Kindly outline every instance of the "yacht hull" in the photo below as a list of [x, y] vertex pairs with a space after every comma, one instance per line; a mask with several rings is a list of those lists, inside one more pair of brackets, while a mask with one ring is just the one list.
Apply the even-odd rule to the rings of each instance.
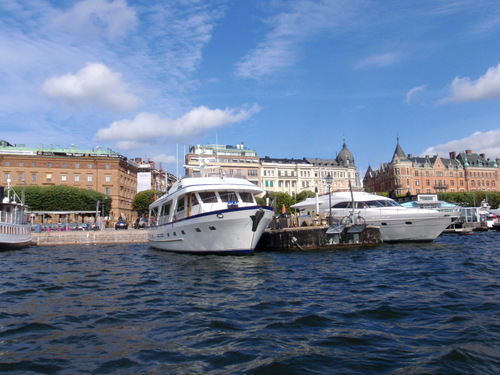
[[253, 252], [260, 238], [274, 215], [273, 210], [269, 207], [252, 206], [239, 208], [221, 210], [200, 214], [176, 221], [148, 228], [149, 244], [154, 248], [167, 251], [200, 254], [248, 254]]
[[[410, 241], [421, 242], [431, 242], [437, 238], [452, 222], [456, 217], [456, 215], [426, 210], [407, 208], [402, 209], [396, 208], [389, 208], [377, 209], [374, 208], [370, 209], [355, 209], [356, 216], [362, 217], [367, 224], [374, 225], [380, 227], [381, 239], [384, 242], [406, 242]], [[348, 216], [351, 210], [331, 210], [335, 213], [334, 218], [339, 216], [343, 217]]]

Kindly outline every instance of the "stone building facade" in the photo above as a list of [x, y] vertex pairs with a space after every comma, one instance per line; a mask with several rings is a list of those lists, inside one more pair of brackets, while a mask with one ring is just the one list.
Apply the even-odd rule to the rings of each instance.
[[256, 151], [245, 147], [244, 142], [235, 146], [229, 145], [221, 145], [211, 144], [204, 146], [197, 145], [189, 147], [189, 152], [185, 157], [185, 175], [191, 175], [196, 173], [200, 164], [200, 157], [207, 158], [214, 167], [210, 169], [210, 172], [216, 174], [223, 172], [228, 176], [246, 178], [254, 184], [259, 185], [260, 177], [260, 159], [257, 155]]
[[357, 172], [353, 155], [344, 142], [343, 147], [335, 159], [304, 158], [300, 159], [272, 158], [268, 156], [260, 158], [255, 150], [247, 149], [243, 143], [235, 146], [225, 145], [189, 146], [189, 152], [185, 158], [185, 167], [187, 175], [195, 173], [201, 156], [212, 159], [209, 161], [216, 166], [211, 172], [218, 174], [224, 171], [227, 175], [247, 178], [266, 192], [281, 192], [295, 195], [305, 190], [313, 191], [317, 190], [320, 195], [328, 193], [328, 187], [326, 183], [326, 177], [329, 173], [332, 178], [331, 191], [349, 190], [349, 180], [353, 188], [358, 190], [362, 188]]
[[363, 181], [365, 189], [374, 192], [387, 192], [395, 196], [447, 192], [464, 192], [477, 190], [488, 191], [498, 191], [500, 178], [499, 160], [488, 160], [484, 154], [476, 154], [470, 150], [460, 153], [450, 152], [449, 158], [443, 158], [437, 155], [433, 156], [417, 157], [405, 154], [398, 141], [392, 160], [388, 163], [383, 163], [376, 171], [369, 167]]
[[94, 190], [112, 198], [112, 205], [110, 213], [111, 219], [121, 216], [132, 221], [136, 216], [132, 209], [132, 201], [137, 192], [137, 175], [140, 166], [136, 161], [129, 159], [109, 149], [82, 150], [74, 146], [65, 149], [51, 146], [47, 148], [30, 148], [23, 145], [12, 146], [8, 142], [0, 141], [0, 181], [4, 186], [10, 178], [12, 186], [32, 185], [39, 186], [64, 185], [78, 188]]
[[360, 180], [358, 176], [353, 155], [344, 142], [342, 149], [335, 159], [306, 158], [300, 159], [287, 159], [271, 158], [267, 156], [261, 159], [262, 179], [260, 186], [263, 190], [271, 192], [283, 192], [292, 195], [296, 195], [303, 191], [316, 191], [321, 195], [328, 193], [328, 185], [326, 181], [327, 176], [330, 175], [332, 179], [330, 189], [332, 192], [349, 190], [349, 180], [354, 191], [362, 188]]

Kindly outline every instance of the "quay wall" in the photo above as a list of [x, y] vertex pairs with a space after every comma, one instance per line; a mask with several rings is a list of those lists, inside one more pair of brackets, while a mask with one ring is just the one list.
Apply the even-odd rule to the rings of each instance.
[[38, 233], [33, 233], [33, 237], [32, 241], [34, 245], [42, 246], [45, 245], [61, 245], [84, 244], [106, 244], [129, 243], [148, 243], [147, 230], [140, 230], [130, 229], [128, 230], [113, 230], [91, 231], [54, 231]]
[[276, 229], [266, 229], [261, 238], [257, 246], [256, 251], [261, 251], [266, 250], [270, 251], [285, 250], [301, 250], [324, 249], [343, 247], [375, 246], [380, 244], [380, 231], [378, 227], [372, 226], [367, 226], [363, 232], [359, 237], [359, 241], [356, 242], [349, 240], [346, 230], [343, 232], [338, 243], [330, 242], [327, 233], [328, 226], [320, 226], [318, 227], [299, 227]]

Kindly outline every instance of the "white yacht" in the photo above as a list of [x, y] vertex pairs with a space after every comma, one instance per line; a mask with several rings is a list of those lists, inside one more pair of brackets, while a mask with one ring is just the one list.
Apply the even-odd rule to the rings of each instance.
[[243, 254], [252, 253], [264, 231], [274, 216], [273, 208], [266, 206], [259, 206], [254, 197], [263, 191], [257, 186], [244, 178], [227, 177], [223, 174], [208, 177], [204, 165], [201, 165], [199, 177], [185, 177], [173, 184], [166, 195], [162, 196], [150, 205], [149, 213], [150, 221], [148, 236], [150, 246], [162, 250], [201, 254]]
[[301, 214], [314, 212], [318, 209], [320, 213], [329, 216], [330, 212], [329, 202], [331, 201], [331, 208], [332, 222], [344, 222], [357, 223], [361, 222], [380, 227], [381, 239], [384, 242], [425, 241], [432, 241], [457, 218], [459, 212], [442, 212], [433, 209], [413, 208], [405, 208], [390, 198], [364, 192], [340, 192], [331, 194], [331, 196], [325, 195], [315, 198], [309, 198], [304, 201], [291, 206], [300, 211]]
[[4, 187], [0, 187], [1, 208], [0, 211], [0, 250], [8, 250], [22, 248], [30, 245], [32, 241], [31, 225], [28, 219], [28, 215], [24, 204], [15, 192], [10, 185], [10, 180], [8, 180], [7, 192], [7, 196], [4, 198]]

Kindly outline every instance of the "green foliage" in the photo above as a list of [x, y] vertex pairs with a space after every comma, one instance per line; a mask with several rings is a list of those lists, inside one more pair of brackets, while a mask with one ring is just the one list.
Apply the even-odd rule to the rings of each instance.
[[314, 198], [316, 195], [316, 193], [312, 191], [303, 191], [296, 195], [296, 203], [302, 202], [303, 201], [307, 198]]
[[132, 209], [137, 212], [141, 214], [146, 214], [149, 210], [149, 205], [155, 201], [159, 197], [162, 195], [162, 192], [155, 190], [151, 189], [145, 191], [139, 192], [134, 198], [132, 202]]
[[[110, 212], [112, 199], [107, 195], [91, 190], [59, 185], [60, 186], [39, 187], [41, 186], [25, 186], [25, 203], [31, 210], [40, 211], [95, 211], [97, 207], [97, 201], [100, 201], [99, 210], [102, 211], [102, 203], [104, 203], [104, 212], [106, 216]], [[14, 189], [19, 196], [22, 196], [23, 187], [15, 187]]]
[[438, 195], [438, 199], [446, 201], [461, 204], [461, 205], [471, 207], [475, 207], [480, 206], [481, 202], [486, 199], [492, 208], [498, 208], [500, 204], [500, 192], [495, 192], [473, 191], [474, 192], [440, 193]]

